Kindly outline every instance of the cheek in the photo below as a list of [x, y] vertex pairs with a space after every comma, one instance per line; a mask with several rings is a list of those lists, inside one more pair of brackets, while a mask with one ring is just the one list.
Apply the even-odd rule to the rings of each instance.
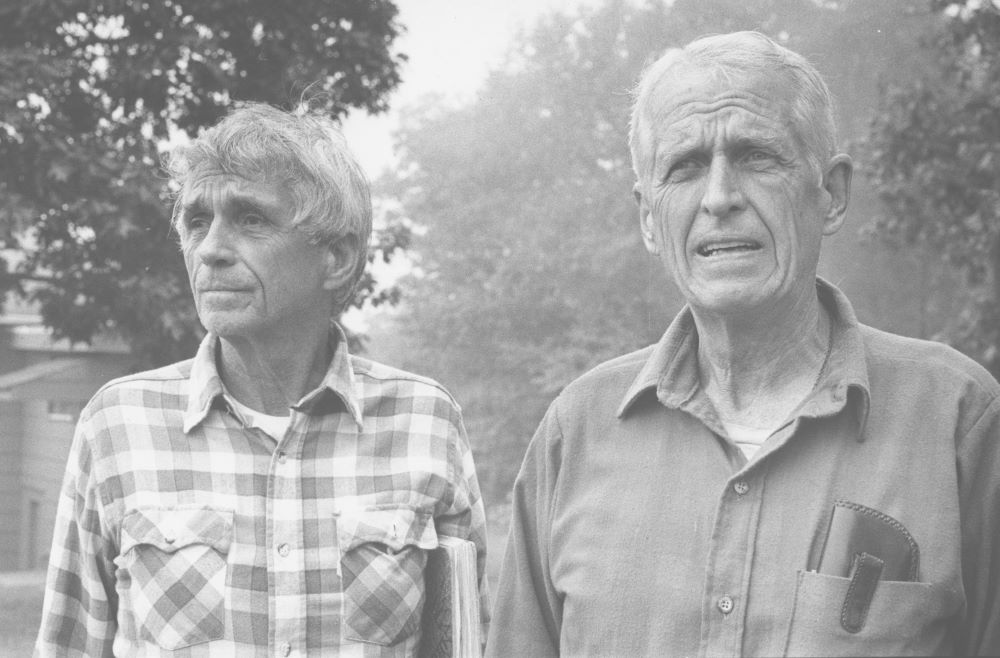
[[198, 259], [195, 258], [193, 249], [182, 249], [182, 255], [189, 278], [194, 279], [198, 265]]
[[691, 225], [691, 219], [695, 214], [689, 211], [689, 205], [686, 201], [684, 194], [678, 191], [670, 191], [660, 194], [654, 201], [651, 208], [651, 213], [654, 220], [654, 228], [661, 244], [669, 250], [683, 252], [684, 248], [686, 235]]

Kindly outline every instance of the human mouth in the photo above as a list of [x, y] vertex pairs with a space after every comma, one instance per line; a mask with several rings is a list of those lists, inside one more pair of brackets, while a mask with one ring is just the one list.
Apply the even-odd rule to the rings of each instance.
[[708, 258], [729, 255], [734, 255], [758, 251], [762, 249], [762, 245], [757, 241], [745, 239], [708, 240], [697, 247], [697, 255]]
[[247, 294], [251, 291], [245, 288], [213, 286], [211, 287], [201, 288], [198, 292], [200, 297], [207, 299], [216, 298], [216, 299], [231, 298]]

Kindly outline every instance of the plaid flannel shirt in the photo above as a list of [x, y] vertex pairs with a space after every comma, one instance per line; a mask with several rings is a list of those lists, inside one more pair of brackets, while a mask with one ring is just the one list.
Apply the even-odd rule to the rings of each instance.
[[334, 324], [335, 353], [323, 383], [292, 408], [289, 428], [280, 442], [249, 426], [232, 405], [215, 367], [217, 339], [208, 335], [193, 360], [115, 380], [102, 388], [85, 408], [78, 424], [59, 505], [36, 653], [42, 655], [292, 656], [297, 655], [392, 656], [413, 654], [418, 646], [426, 550], [436, 547], [438, 534], [472, 539], [477, 545], [483, 622], [488, 621], [484, 511], [470, 450], [457, 404], [436, 382], [349, 355], [343, 333]]

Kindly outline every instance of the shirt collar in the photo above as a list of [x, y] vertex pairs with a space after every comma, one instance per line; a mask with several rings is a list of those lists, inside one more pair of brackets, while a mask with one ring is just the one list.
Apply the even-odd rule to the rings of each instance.
[[[829, 313], [832, 323], [830, 356], [815, 389], [805, 404], [799, 408], [800, 415], [813, 417], [832, 414], [844, 407], [850, 397], [854, 401], [859, 426], [858, 439], [862, 440], [870, 406], [870, 392], [865, 351], [860, 325], [847, 298], [837, 287], [817, 276], [816, 285], [819, 301]], [[682, 408], [714, 417], [714, 411], [707, 407], [707, 398], [699, 400], [697, 394], [700, 389], [697, 361], [698, 336], [691, 309], [686, 305], [670, 325], [627, 390], [617, 411], [618, 418], [624, 417], [640, 397], [655, 388], [657, 400], [669, 408]]]
[[[329, 339], [334, 348], [333, 356], [323, 380], [317, 388], [308, 392], [294, 407], [305, 412], [318, 411], [321, 405], [331, 394], [339, 398], [357, 425], [362, 427], [362, 414], [356, 390], [356, 382], [346, 337], [341, 327], [332, 321]], [[183, 419], [183, 432], [188, 433], [205, 419], [216, 400], [221, 398], [225, 401], [227, 394], [217, 368], [218, 337], [210, 333], [202, 341], [193, 360], [189, 381], [189, 400]]]

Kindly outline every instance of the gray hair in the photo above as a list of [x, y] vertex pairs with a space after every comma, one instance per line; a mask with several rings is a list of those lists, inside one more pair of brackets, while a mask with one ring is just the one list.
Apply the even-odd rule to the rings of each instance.
[[[348, 284], [336, 293], [336, 305], [339, 310], [348, 302], [367, 262], [367, 249], [372, 229], [372, 207], [368, 180], [347, 145], [337, 125], [330, 117], [313, 110], [304, 103], [290, 113], [263, 103], [243, 103], [193, 141], [175, 148], [164, 161], [164, 169], [183, 191], [193, 178], [207, 170], [238, 176], [251, 180], [263, 180], [289, 187], [294, 201], [293, 225], [307, 234], [315, 244], [331, 244], [351, 234], [358, 239], [359, 248], [353, 275]], [[178, 230], [178, 209], [176, 205], [172, 221]]]
[[641, 182], [651, 169], [649, 142], [651, 135], [650, 125], [654, 92], [672, 71], [680, 67], [707, 69], [731, 79], [745, 78], [750, 75], [785, 76], [793, 94], [791, 115], [799, 137], [803, 140], [808, 161], [821, 175], [823, 163], [835, 154], [837, 146], [832, 97], [818, 70], [802, 56], [782, 46], [763, 34], [752, 30], [699, 38], [683, 48], [670, 48], [643, 72], [633, 92], [634, 102], [630, 124], [629, 141], [634, 171]]

